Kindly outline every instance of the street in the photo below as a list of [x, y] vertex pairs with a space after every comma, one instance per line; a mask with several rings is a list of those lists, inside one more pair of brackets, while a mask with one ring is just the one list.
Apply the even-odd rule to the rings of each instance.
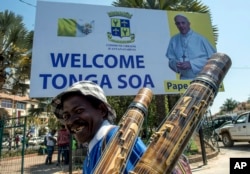
[[229, 148], [225, 148], [221, 142], [219, 142], [220, 152], [216, 157], [209, 160], [208, 159], [207, 165], [203, 165], [203, 161], [191, 164], [192, 172], [194, 174], [213, 174], [217, 173], [222, 174], [229, 174], [230, 166], [230, 158], [250, 158], [250, 144], [245, 142], [235, 143], [233, 147]]
[[[250, 158], [250, 144], [246, 143], [235, 143], [234, 147], [228, 148], [224, 147], [220, 141], [219, 143], [220, 151], [218, 155], [213, 158], [208, 160], [207, 165], [203, 165], [203, 161], [195, 163], [191, 163], [192, 174], [229, 174], [229, 165], [230, 165], [229, 161], [231, 157], [238, 158], [243, 157]], [[55, 152], [53, 159], [54, 164], [50, 165], [44, 165], [46, 155], [40, 155], [34, 154], [25, 156], [25, 160], [24, 173], [58, 173], [56, 172], [65, 173], [68, 169], [69, 165], [63, 166], [56, 166], [56, 160], [57, 156]], [[11, 160], [4, 160], [0, 162], [1, 169], [0, 173], [20, 173], [21, 165], [21, 158], [14, 158]], [[80, 173], [82, 164], [81, 162], [78, 167], [76, 164], [72, 167]]]

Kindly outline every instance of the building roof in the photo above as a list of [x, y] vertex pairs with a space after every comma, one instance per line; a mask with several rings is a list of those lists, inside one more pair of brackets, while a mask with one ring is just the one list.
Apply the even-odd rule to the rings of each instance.
[[33, 100], [31, 99], [27, 96], [21, 96], [8, 94], [4, 93], [0, 93], [0, 99], [10, 99], [16, 101], [28, 101]]

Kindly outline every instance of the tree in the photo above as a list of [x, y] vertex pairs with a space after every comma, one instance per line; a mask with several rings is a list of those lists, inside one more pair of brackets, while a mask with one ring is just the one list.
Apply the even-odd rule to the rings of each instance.
[[[129, 105], [131, 104], [135, 97], [135, 96], [112, 96], [108, 97], [107, 98], [107, 99], [111, 106], [115, 109], [117, 117], [116, 119], [116, 123], [118, 123], [121, 119], [121, 117], [125, 114], [128, 109]], [[154, 128], [157, 126], [157, 122], [156, 107], [155, 108], [156, 104], [155, 96], [153, 96], [151, 103], [148, 108], [148, 113], [144, 118], [144, 120], [142, 128], [143, 130], [147, 130], [147, 131], [143, 133], [147, 134], [142, 138], [146, 139], [149, 137], [148, 130], [151, 134], [152, 133]]]
[[38, 101], [38, 107], [34, 108], [30, 108], [28, 111], [28, 114], [30, 119], [28, 120], [29, 122], [28, 124], [30, 125], [31, 123], [35, 125], [41, 125], [41, 129], [43, 129], [45, 126], [41, 120], [39, 116], [44, 112], [45, 112], [49, 119], [48, 122], [48, 126], [50, 130], [55, 129], [57, 130], [59, 127], [59, 122], [56, 118], [52, 111], [52, 107], [50, 103], [51, 103], [51, 98], [39, 98], [35, 99]]
[[[117, 0], [112, 3], [113, 6], [120, 7], [136, 8], [155, 9], [161, 10], [180, 11], [191, 12], [206, 13], [210, 14], [210, 10], [208, 6], [202, 4], [200, 1], [196, 0]], [[218, 28], [214, 25], [212, 26], [213, 30], [213, 33], [215, 41], [216, 42], [217, 42], [218, 36]]]
[[30, 69], [31, 55], [29, 51], [32, 47], [33, 32], [28, 32], [24, 26], [22, 20], [22, 16], [16, 15], [12, 12], [7, 10], [0, 13], [0, 88], [5, 88], [13, 94], [24, 94], [29, 86], [25, 84], [25, 80], [29, 79]]
[[250, 103], [250, 95], [247, 100], [247, 103]]
[[0, 108], [0, 129], [7, 123], [8, 119], [10, 116], [8, 112], [5, 108]]
[[237, 101], [232, 99], [231, 97], [230, 99], [226, 99], [226, 100], [222, 106], [220, 107], [221, 111], [227, 112], [231, 112], [237, 107], [238, 103]]
[[[193, 12], [206, 13], [210, 14], [210, 12], [208, 6], [204, 5], [199, 1], [195, 0], [118, 0], [114, 2], [113, 1], [112, 5], [118, 7], [140, 8], [151, 9], [178, 11]], [[158, 116], [158, 126], [166, 116], [166, 111], [165, 107], [166, 103], [168, 103], [168, 111], [170, 111], [174, 106], [180, 97], [179, 93], [174, 95], [167, 95], [168, 102], [166, 102], [165, 103], [166, 97], [165, 95], [157, 95], [156, 98], [157, 106], [156, 108]], [[216, 41], [217, 41], [218, 33], [216, 26], [213, 26], [213, 32], [215, 40]]]

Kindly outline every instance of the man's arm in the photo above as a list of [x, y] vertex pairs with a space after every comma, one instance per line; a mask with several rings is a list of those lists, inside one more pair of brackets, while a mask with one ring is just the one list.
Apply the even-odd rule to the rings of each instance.
[[56, 138], [51, 135], [49, 135], [48, 138], [54, 142], [55, 144], [57, 140], [56, 139]]

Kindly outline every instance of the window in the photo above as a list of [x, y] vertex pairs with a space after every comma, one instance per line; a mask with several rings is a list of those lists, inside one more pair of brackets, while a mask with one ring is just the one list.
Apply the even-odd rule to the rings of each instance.
[[247, 115], [242, 115], [237, 119], [236, 123], [245, 123], [247, 118]]
[[12, 100], [4, 99], [1, 101], [1, 106], [5, 108], [12, 108]]
[[17, 110], [18, 109], [22, 109], [25, 110], [26, 108], [26, 104], [21, 102], [17, 102], [16, 105]]
[[229, 116], [221, 116], [219, 117], [218, 117], [214, 119], [213, 120], [213, 125], [215, 129], [218, 128], [224, 123], [228, 121], [232, 121], [233, 119], [233, 117]]

